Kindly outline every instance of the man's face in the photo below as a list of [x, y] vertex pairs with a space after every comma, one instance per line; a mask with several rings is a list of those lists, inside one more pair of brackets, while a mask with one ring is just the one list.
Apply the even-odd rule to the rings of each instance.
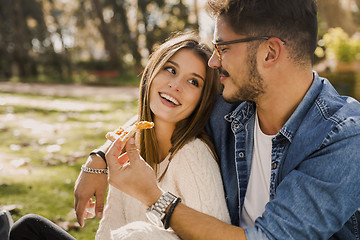
[[[256, 102], [257, 98], [264, 92], [263, 80], [257, 69], [257, 50], [258, 42], [254, 42], [250, 43], [239, 43], [219, 46], [218, 50], [221, 55], [221, 62], [216, 51], [215, 50], [208, 63], [210, 67], [219, 69], [221, 83], [224, 87], [223, 96], [226, 101], [233, 102], [248, 100]], [[214, 42], [225, 42], [245, 38], [249, 36], [241, 35], [234, 32], [227, 23], [224, 18], [220, 16], [216, 21], [214, 35]]]

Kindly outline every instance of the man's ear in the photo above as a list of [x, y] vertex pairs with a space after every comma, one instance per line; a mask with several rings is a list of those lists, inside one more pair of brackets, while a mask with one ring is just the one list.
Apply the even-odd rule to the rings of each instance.
[[270, 67], [278, 62], [282, 53], [283, 49], [283, 45], [280, 39], [276, 38], [270, 38], [270, 39], [266, 41], [265, 46], [265, 50], [264, 48], [265, 53], [264, 64], [265, 67]]

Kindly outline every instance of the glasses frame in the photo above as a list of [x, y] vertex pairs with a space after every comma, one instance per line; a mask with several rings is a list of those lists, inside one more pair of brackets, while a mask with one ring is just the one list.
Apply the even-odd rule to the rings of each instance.
[[258, 37], [251, 37], [240, 39], [230, 41], [220, 42], [212, 41], [212, 43], [217, 54], [220, 62], [221, 60], [222, 62], [221, 52], [220, 54], [219, 46], [228, 45], [232, 44], [239, 43], [249, 42], [257, 40], [268, 40], [271, 38], [277, 38], [281, 41], [284, 46], [286, 43], [285, 41], [277, 37], [271, 36], [260, 36]]

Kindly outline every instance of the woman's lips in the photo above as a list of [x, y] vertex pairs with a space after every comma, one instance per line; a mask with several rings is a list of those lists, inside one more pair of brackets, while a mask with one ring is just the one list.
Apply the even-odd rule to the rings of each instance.
[[166, 93], [163, 93], [159, 92], [159, 96], [162, 103], [167, 106], [170, 107], [176, 107], [181, 105], [177, 99]]

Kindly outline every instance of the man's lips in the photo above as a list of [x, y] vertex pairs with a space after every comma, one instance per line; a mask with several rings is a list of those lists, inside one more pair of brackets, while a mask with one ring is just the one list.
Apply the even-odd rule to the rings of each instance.
[[216, 69], [218, 70], [220, 78], [221, 83], [223, 83], [223, 80], [224, 82], [226, 78], [229, 77], [229, 73], [225, 70], [221, 68]]

